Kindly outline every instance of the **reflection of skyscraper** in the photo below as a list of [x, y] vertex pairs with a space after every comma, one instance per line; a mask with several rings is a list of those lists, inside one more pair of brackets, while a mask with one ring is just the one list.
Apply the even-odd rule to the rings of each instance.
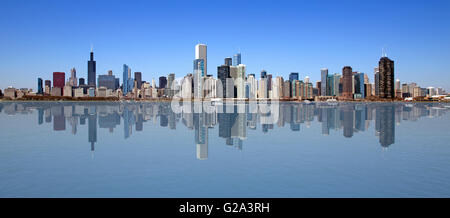
[[395, 109], [393, 105], [384, 105], [377, 108], [377, 110], [380, 110], [380, 114], [379, 112], [380, 118], [379, 120], [380, 124], [380, 133], [379, 137], [380, 143], [383, 147], [387, 147], [395, 142]]
[[88, 139], [91, 144], [91, 151], [94, 151], [95, 149], [94, 145], [97, 140], [97, 114], [94, 107], [93, 111], [90, 112], [88, 116]]
[[354, 114], [354, 108], [351, 106], [346, 106], [342, 109], [343, 127], [343, 136], [349, 138], [353, 136], [353, 132]]
[[36, 109], [38, 110], [38, 123], [40, 126], [43, 122], [44, 118], [44, 110], [45, 109], [41, 108]]
[[64, 111], [64, 107], [60, 106], [53, 106], [51, 109], [51, 110], [53, 117], [53, 130], [56, 131], [60, 131], [65, 130], [65, 122]]
[[193, 113], [194, 119], [195, 136], [195, 140], [197, 151], [197, 159], [203, 160], [208, 158], [208, 129], [205, 125], [204, 121], [205, 121], [204, 117], [207, 113]]

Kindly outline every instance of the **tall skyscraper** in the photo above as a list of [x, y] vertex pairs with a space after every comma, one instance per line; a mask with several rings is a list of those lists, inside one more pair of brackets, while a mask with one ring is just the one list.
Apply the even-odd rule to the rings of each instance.
[[231, 79], [230, 72], [230, 66], [228, 65], [221, 65], [223, 66], [218, 66], [217, 73], [217, 78], [221, 81], [222, 87], [222, 92], [219, 91], [218, 97], [228, 98], [232, 98], [233, 97], [232, 90], [230, 89], [234, 89], [234, 85]]
[[375, 68], [374, 69], [374, 75], [375, 91], [375, 96], [379, 96], [379, 86], [380, 88], [379, 83], [380, 79], [379, 68], [377, 67]]
[[[350, 100], [348, 99], [353, 99], [353, 86], [352, 88], [353, 80], [353, 72], [351, 67], [349, 66], [345, 66], [343, 69], [343, 90], [342, 97], [345, 99]], [[320, 90], [323, 92], [324, 92], [324, 90]], [[322, 83], [321, 86], [323, 87]]]
[[264, 70], [262, 70], [261, 73], [261, 78], [267, 78], [267, 72]]
[[128, 90], [129, 86], [128, 84], [129, 80], [128, 73], [129, 69], [128, 65], [124, 64], [123, 67], [123, 82], [122, 89], [123, 89], [122, 91], [124, 96], [131, 90]]
[[207, 75], [207, 45], [203, 44], [197, 44], [195, 47], [195, 59], [201, 59], [203, 60], [204, 70], [204, 75]]
[[167, 82], [167, 78], [165, 76], [161, 76], [160, 78], [159, 76], [159, 87], [160, 89], [165, 88], [166, 88]]
[[233, 56], [233, 66], [239, 66], [237, 65], [241, 64], [241, 53], [239, 52]]
[[232, 66], [232, 58], [231, 57], [227, 57], [226, 59], [225, 57], [225, 61], [224, 65], [227, 66]]
[[355, 84], [353, 85], [355, 86], [354, 89], [355, 90], [354, 95], [355, 98], [364, 98], [365, 96], [364, 79], [364, 73], [361, 73], [359, 72], [355, 74], [354, 77]]
[[71, 74], [71, 75], [69, 79], [69, 85], [72, 86], [77, 86], [77, 83], [76, 70], [77, 69], [73, 68], [70, 70]]
[[134, 76], [135, 78], [136, 83], [137, 81], [137, 88], [140, 89], [141, 89], [142, 81], [142, 73], [140, 72], [135, 72]]
[[195, 59], [194, 62], [193, 71], [194, 69], [194, 98], [201, 98], [204, 96], [202, 95], [203, 89], [203, 77], [207, 76], [206, 75], [205, 70], [204, 59]]
[[299, 73], [297, 72], [291, 72], [289, 75], [289, 81], [292, 82], [296, 80], [299, 80]]
[[53, 72], [53, 88], [59, 88], [60, 91], [62, 92], [57, 94], [61, 96], [63, 95], [63, 90], [65, 83], [65, 73], [63, 72]]
[[43, 94], [43, 82], [42, 78], [38, 78], [38, 83], [37, 94]]
[[379, 69], [380, 73], [379, 80], [379, 94], [380, 98], [388, 98], [390, 99], [395, 98], [394, 81], [394, 61], [391, 60], [387, 57], [382, 57], [379, 62]]
[[326, 68], [322, 68], [321, 71], [321, 91], [320, 95], [322, 96], [326, 96], [330, 94], [328, 93], [327, 92], [329, 84], [327, 83], [328, 73], [328, 69]]
[[94, 61], [94, 54], [92, 48], [91, 49], [90, 56], [90, 60], [88, 62], [88, 85], [92, 87], [96, 87], [96, 61]]
[[168, 84], [167, 91], [168, 89], [167, 94], [169, 97], [173, 97], [174, 95], [174, 89], [173, 85], [174, 87], [175, 78], [175, 74], [171, 73], [170, 75], [169, 73], [167, 80], [168, 83], [167, 86]]
[[246, 70], [246, 66], [242, 64], [239, 64], [237, 67], [237, 77], [236, 81], [237, 93], [237, 98], [245, 98], [245, 88], [244, 83], [245, 85]]

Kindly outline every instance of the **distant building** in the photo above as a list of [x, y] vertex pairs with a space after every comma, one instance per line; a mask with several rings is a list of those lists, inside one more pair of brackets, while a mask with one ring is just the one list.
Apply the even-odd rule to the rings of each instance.
[[99, 75], [98, 80], [98, 87], [106, 87], [107, 89], [116, 90], [116, 85], [117, 87], [116, 80], [115, 76], [111, 75]]
[[217, 73], [218, 80], [222, 81], [221, 82], [222, 87], [222, 91], [221, 93], [219, 90], [218, 97], [227, 98], [232, 98], [232, 95], [234, 95], [232, 92], [234, 88], [234, 85], [230, 75], [230, 66], [228, 65], [221, 65], [223, 66], [218, 66]]
[[232, 62], [232, 58], [231, 57], [227, 57], [226, 59], [225, 57], [225, 61], [224, 65], [227, 66], [232, 66], [233, 65]]
[[[353, 75], [352, 68], [349, 66], [345, 66], [343, 69], [343, 91], [342, 95], [343, 99], [350, 100], [348, 99], [353, 99], [353, 86], [352, 88], [353, 80]], [[322, 86], [323, 88], [323, 85]], [[323, 93], [323, 90], [322, 91]]]
[[327, 79], [328, 77], [328, 69], [326, 68], [322, 68], [321, 71], [321, 96], [327, 96], [331, 94], [327, 93], [328, 87]]
[[135, 80], [137, 83], [137, 88], [140, 89], [141, 89], [142, 83], [142, 73], [140, 72], [135, 72]]
[[382, 57], [379, 62], [379, 69], [380, 73], [379, 80], [379, 94], [380, 98], [387, 98], [391, 99], [395, 97], [394, 82], [394, 61], [393, 61], [386, 57]]
[[365, 94], [364, 77], [364, 73], [356, 73], [354, 76], [354, 82], [355, 80], [354, 88], [355, 92], [354, 93], [354, 98], [356, 99], [360, 99], [365, 98]]
[[167, 78], [165, 76], [161, 76], [160, 78], [159, 76], [159, 88], [161, 89], [166, 88], [167, 82]]
[[4, 97], [9, 97], [7, 98], [15, 99], [17, 97], [16, 93], [16, 89], [12, 87], [8, 87], [8, 88], [4, 90]]
[[79, 78], [79, 86], [85, 85], [85, 79], [83, 78]]
[[71, 75], [69, 79], [69, 85], [74, 87], [77, 86], [77, 81], [78, 83], [76, 75], [76, 70], [77, 69], [73, 68], [70, 70], [71, 74]]
[[88, 85], [91, 87], [96, 87], [96, 61], [94, 61], [94, 54], [92, 49], [91, 48], [90, 56], [90, 60], [88, 62], [88, 76], [87, 74]]
[[237, 65], [241, 64], [241, 54], [240, 52], [236, 54], [233, 56], [233, 66], [239, 66]]
[[[53, 72], [53, 84], [52, 95], [55, 96], [62, 96], [63, 94], [62, 92], [65, 84], [65, 73], [63, 72]], [[57, 88], [55, 87], [60, 88], [54, 91], [56, 92], [53, 92], [53, 89]], [[58, 91], [62, 93], [57, 93], [56, 91]]]
[[203, 72], [205, 77], [207, 74], [207, 45], [203, 44], [197, 44], [195, 47], [195, 59], [202, 59], [203, 61], [204, 72]]
[[43, 82], [42, 78], [38, 78], [38, 83], [37, 94], [41, 94], [41, 96], [44, 92], [43, 87]]
[[375, 68], [374, 69], [374, 78], [375, 92], [375, 96], [379, 96], [380, 79], [380, 77], [379, 68], [377, 67]]

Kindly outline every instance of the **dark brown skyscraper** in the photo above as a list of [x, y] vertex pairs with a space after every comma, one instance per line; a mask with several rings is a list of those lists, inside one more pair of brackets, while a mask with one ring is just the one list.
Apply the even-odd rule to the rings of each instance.
[[353, 99], [352, 86], [352, 81], [353, 75], [352, 68], [349, 66], [345, 66], [343, 69], [343, 90], [342, 97], [345, 99]]
[[386, 57], [382, 57], [379, 62], [379, 97], [382, 98], [388, 98], [390, 99], [395, 98], [394, 81], [394, 61], [393, 61]]

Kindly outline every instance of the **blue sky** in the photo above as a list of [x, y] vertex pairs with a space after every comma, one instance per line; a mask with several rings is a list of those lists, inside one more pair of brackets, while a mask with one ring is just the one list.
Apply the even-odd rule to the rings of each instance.
[[195, 44], [199, 42], [208, 44], [208, 73], [217, 76], [217, 66], [222, 64], [224, 58], [241, 50], [243, 64], [247, 65], [247, 73], [258, 73], [263, 69], [273, 74], [287, 77], [290, 72], [299, 72], [301, 79], [308, 75], [315, 83], [320, 77], [320, 68], [327, 67], [331, 73], [341, 72], [343, 66], [350, 65], [356, 71], [367, 73], [373, 82], [373, 68], [377, 66], [382, 48], [386, 48], [388, 56], [395, 61], [395, 75], [402, 82], [416, 82], [423, 87], [434, 86], [450, 90], [450, 1], [442, 0], [412, 1], [351, 1], [347, 0], [333, 1], [320, 0], [314, 1], [231, 1], [94, 1], [2, 0], [2, 11], [0, 15], [0, 89], [8, 86], [37, 88], [37, 77], [50, 80], [54, 71], [66, 71], [66, 79], [72, 67], [77, 68], [77, 77], [86, 77], [90, 46], [94, 45], [95, 58], [97, 62], [97, 76], [111, 70], [122, 79], [122, 64], [128, 64], [133, 71], [142, 71], [144, 81], [174, 72], [178, 78], [192, 71]]

